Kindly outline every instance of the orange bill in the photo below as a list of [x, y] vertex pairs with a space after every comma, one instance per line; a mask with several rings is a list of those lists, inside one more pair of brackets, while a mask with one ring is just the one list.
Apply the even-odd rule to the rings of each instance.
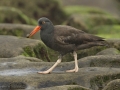
[[30, 38], [31, 37], [41, 29], [41, 27], [40, 26], [36, 26], [34, 30], [28, 35], [27, 34], [27, 38]]

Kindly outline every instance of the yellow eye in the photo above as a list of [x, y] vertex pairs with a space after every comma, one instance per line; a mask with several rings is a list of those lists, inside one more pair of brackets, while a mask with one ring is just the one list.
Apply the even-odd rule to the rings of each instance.
[[45, 24], [45, 21], [42, 21], [42, 24]]

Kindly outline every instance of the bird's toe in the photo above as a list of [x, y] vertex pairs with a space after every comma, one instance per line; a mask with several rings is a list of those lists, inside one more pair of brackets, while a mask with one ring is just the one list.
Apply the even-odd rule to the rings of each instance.
[[72, 70], [68, 70], [65, 72], [78, 72], [78, 69], [73, 69]]
[[50, 72], [46, 71], [40, 71], [42, 72], [38, 72], [38, 74], [50, 74]]

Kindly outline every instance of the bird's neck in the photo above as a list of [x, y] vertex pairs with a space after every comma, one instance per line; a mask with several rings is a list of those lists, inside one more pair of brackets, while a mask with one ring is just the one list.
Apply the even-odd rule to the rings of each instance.
[[43, 30], [40, 31], [41, 40], [48, 46], [52, 46], [50, 45], [49, 45], [51, 41], [52, 43], [52, 39], [54, 34], [54, 27], [49, 27], [49, 29]]

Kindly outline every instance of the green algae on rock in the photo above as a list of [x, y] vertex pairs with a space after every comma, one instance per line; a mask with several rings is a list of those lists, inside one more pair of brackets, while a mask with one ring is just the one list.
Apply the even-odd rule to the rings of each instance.
[[0, 22], [3, 23], [17, 23], [30, 24], [34, 25], [38, 23], [33, 19], [32, 19], [27, 16], [22, 12], [20, 10], [13, 7], [0, 7], [1, 17]]
[[[24, 15], [22, 18], [24, 18], [26, 19], [21, 20], [23, 21], [21, 22], [26, 23], [25, 21], [28, 21], [27, 24], [31, 24], [33, 25], [34, 23], [35, 26], [34, 20], [30, 20], [33, 19], [39, 19], [37, 18], [42, 17], [44, 16], [50, 19], [55, 24], [59, 24], [63, 22], [67, 17], [66, 13], [63, 11], [62, 7], [58, 1], [59, 0], [32, 0], [31, 2], [28, 0], [20, 1], [22, 0], [16, 0], [18, 1], [14, 0], [12, 0], [5, 2], [7, 1], [1, 0], [0, 5], [1, 6], [5, 5], [3, 6], [8, 7], [12, 7], [16, 9], [18, 9], [26, 15], [25, 17]], [[6, 16], [5, 18], [9, 17], [4, 14], [4, 16]], [[21, 18], [18, 16], [13, 17], [16, 18], [14, 17], [19, 18]], [[26, 18], [26, 17], [27, 16], [28, 17], [31, 19]], [[10, 19], [9, 21], [13, 19], [9, 18]], [[32, 22], [32, 23], [29, 22], [33, 21]], [[12, 15], [14, 15], [13, 13]], [[11, 15], [10, 17], [12, 17]]]
[[75, 13], [78, 14], [97, 14], [110, 15], [111, 17], [110, 13], [107, 12], [101, 9], [91, 7], [85, 6], [65, 6], [65, 9], [64, 9], [66, 13], [70, 15]]
[[105, 15], [95, 14], [88, 14], [84, 15], [80, 14], [75, 14], [71, 15], [71, 17], [63, 24], [69, 25], [75, 27], [84, 31], [91, 32], [92, 32], [92, 29], [98, 26], [105, 25], [120, 25], [120, 19], [117, 17]]
[[[23, 38], [19, 37], [19, 38], [14, 36], [10, 36], [0, 35], [0, 41], [2, 49], [1, 47], [0, 52], [0, 57], [3, 58], [7, 58], [14, 57], [19, 55], [23, 55], [31, 57], [36, 57], [42, 59], [43, 59], [43, 55], [44, 56], [47, 56], [45, 57], [44, 58], [44, 60], [48, 60], [48, 61], [50, 60], [47, 53], [47, 49], [45, 45], [44, 45], [42, 41], [38, 40], [29, 39], [27, 38]], [[45, 53], [41, 53], [43, 54], [39, 53], [41, 52], [37, 53], [34, 51], [40, 50], [43, 49]], [[37, 46], [37, 50], [35, 49]]]
[[[1, 23], [0, 26], [0, 35], [9, 35], [21, 37], [26, 37], [26, 35], [30, 32], [32, 32], [30, 31], [34, 29], [34, 26], [30, 25], [20, 24], [15, 24], [5, 23]], [[32, 38], [39, 39], [40, 37], [39, 33], [37, 33], [37, 34], [32, 37]]]
[[115, 24], [113, 25], [104, 25], [98, 26], [93, 28], [90, 32], [102, 37], [106, 38], [107, 39], [119, 39], [120, 37], [120, 25]]

